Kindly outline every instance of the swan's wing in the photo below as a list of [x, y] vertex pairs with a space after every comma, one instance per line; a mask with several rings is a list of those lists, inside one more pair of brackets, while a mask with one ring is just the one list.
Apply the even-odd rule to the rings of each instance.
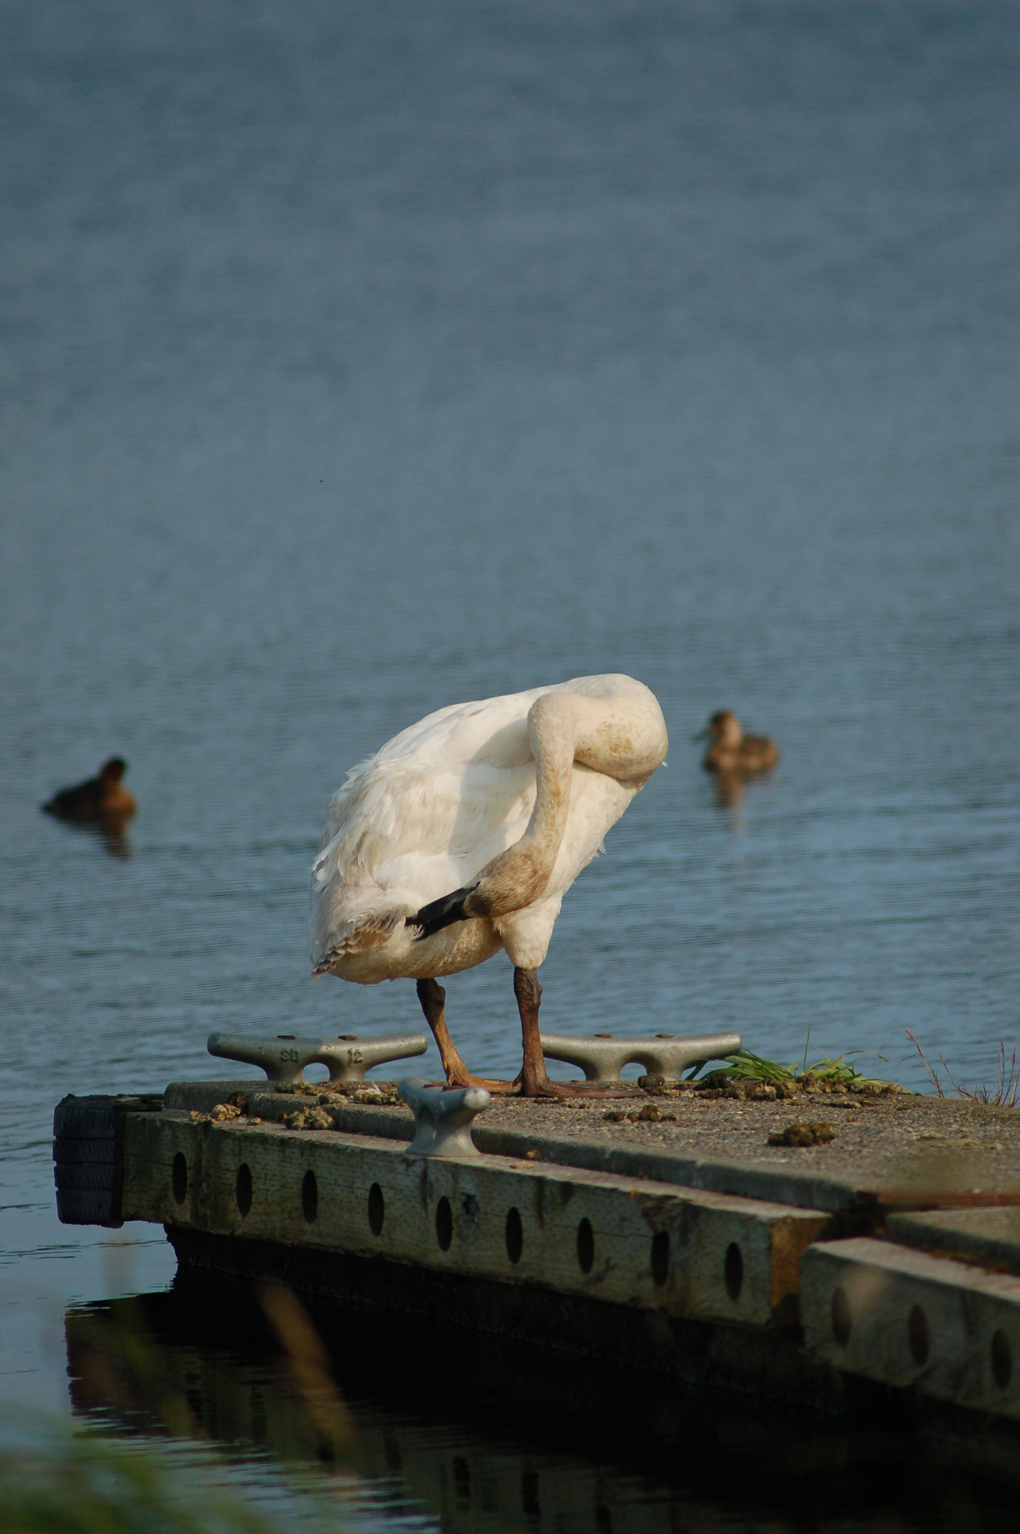
[[535, 770], [527, 735], [527, 712], [535, 694], [521, 694], [443, 709], [395, 737], [376, 754], [353, 769], [330, 803], [323, 843], [313, 868], [313, 963], [322, 968], [327, 955], [386, 940], [401, 922], [424, 904], [470, 881], [482, 866], [523, 834], [534, 801]]
[[[397, 735], [372, 756], [351, 769], [343, 786], [331, 797], [319, 855], [341, 838], [346, 844], [352, 832], [355, 845], [367, 838], [358, 859], [370, 866], [398, 848], [445, 843], [476, 782], [479, 791], [467, 809], [468, 815], [486, 819], [489, 782], [484, 771], [522, 767], [533, 762], [527, 732], [527, 713], [536, 696], [550, 689], [542, 689], [441, 709]], [[370, 850], [373, 832], [380, 838], [377, 852]]]
[[336, 872], [358, 885], [368, 880], [384, 889], [411, 882], [418, 904], [435, 897], [414, 879], [414, 867], [433, 861], [446, 866], [441, 878], [463, 870], [470, 877], [505, 845], [523, 833], [534, 801], [535, 773], [533, 761], [514, 768], [493, 768], [485, 764], [470, 763], [441, 769], [405, 766], [397, 771], [372, 770], [348, 788], [333, 837], [321, 851], [313, 867], [313, 888]]

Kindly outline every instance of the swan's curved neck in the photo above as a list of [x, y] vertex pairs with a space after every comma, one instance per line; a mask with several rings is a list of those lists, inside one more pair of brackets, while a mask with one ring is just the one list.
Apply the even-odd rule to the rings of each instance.
[[573, 766], [577, 763], [625, 784], [636, 792], [664, 759], [667, 739], [661, 713], [652, 696], [641, 689], [652, 707], [641, 697], [614, 698], [559, 690], [541, 695], [532, 706], [528, 716], [529, 740], [536, 765], [536, 800], [526, 829], [520, 840], [485, 866], [466, 907], [470, 914], [494, 918], [523, 908], [540, 898], [547, 886], [568, 824]]

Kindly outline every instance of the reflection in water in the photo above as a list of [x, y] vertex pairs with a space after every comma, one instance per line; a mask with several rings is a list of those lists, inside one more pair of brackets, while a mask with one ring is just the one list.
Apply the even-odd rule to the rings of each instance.
[[107, 855], [117, 859], [128, 859], [131, 855], [131, 845], [126, 833], [126, 817], [114, 816], [97, 817], [91, 820], [73, 820], [69, 819], [64, 822], [71, 832], [98, 839]]
[[741, 807], [744, 795], [744, 777], [740, 772], [732, 771], [730, 772], [718, 772], [713, 775], [713, 779], [717, 803], [722, 808], [737, 810]]
[[243, 1295], [179, 1289], [169, 1293], [73, 1309], [65, 1317], [72, 1400], [77, 1411], [133, 1432], [201, 1442], [242, 1463], [274, 1461], [282, 1475], [310, 1495], [326, 1486], [342, 1507], [369, 1510], [378, 1526], [424, 1511], [445, 1528], [539, 1531], [660, 1531], [738, 1528], [749, 1531], [927, 1531], [1014, 1529], [1017, 1482], [1015, 1440], [987, 1436], [973, 1447], [912, 1437], [892, 1406], [870, 1403], [866, 1430], [742, 1398], [693, 1394], [640, 1371], [613, 1374], [575, 1357], [537, 1358], [512, 1343], [391, 1314], [336, 1309], [318, 1317], [340, 1393], [330, 1382], [328, 1390], [355, 1427], [347, 1436], [327, 1433], [291, 1360], [281, 1355], [263, 1315]]
[[104, 849], [112, 858], [127, 859], [131, 854], [131, 848], [125, 830], [125, 819], [114, 816], [104, 816], [95, 824], [95, 832], [99, 837]]

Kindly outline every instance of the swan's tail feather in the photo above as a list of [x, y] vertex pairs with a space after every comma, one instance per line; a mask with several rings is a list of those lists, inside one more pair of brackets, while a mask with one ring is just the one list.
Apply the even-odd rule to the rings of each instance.
[[336, 961], [351, 953], [362, 951], [384, 944], [404, 924], [405, 918], [411, 913], [408, 904], [389, 901], [382, 907], [344, 911], [345, 895], [351, 895], [338, 882], [321, 890], [317, 903], [313, 933], [312, 954], [313, 975], [328, 973]]

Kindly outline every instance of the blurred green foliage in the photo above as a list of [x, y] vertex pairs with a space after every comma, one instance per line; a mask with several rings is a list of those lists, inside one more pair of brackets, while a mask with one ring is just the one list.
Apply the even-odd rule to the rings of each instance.
[[175, 1475], [173, 1464], [147, 1447], [85, 1433], [48, 1428], [19, 1441], [8, 1439], [0, 1448], [0, 1528], [4, 1534], [276, 1534], [275, 1528], [227, 1490], [191, 1473]]

